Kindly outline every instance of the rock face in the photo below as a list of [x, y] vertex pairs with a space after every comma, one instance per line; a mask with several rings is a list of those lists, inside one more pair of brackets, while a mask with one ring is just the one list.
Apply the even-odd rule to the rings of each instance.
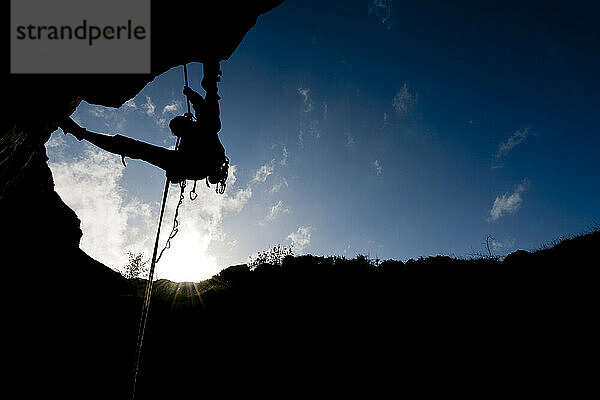
[[63, 265], [70, 264], [71, 256], [77, 252], [81, 233], [77, 216], [61, 200], [53, 188], [53, 180], [48, 167], [44, 144], [57, 127], [57, 122], [71, 114], [82, 100], [94, 104], [117, 107], [137, 94], [143, 87], [157, 76], [175, 66], [190, 62], [200, 62], [216, 59], [227, 60], [260, 15], [281, 4], [284, 0], [237, 0], [224, 2], [206, 1], [187, 2], [177, 0], [168, 2], [153, 1], [151, 7], [151, 49], [152, 59], [151, 74], [139, 75], [6, 75], [3, 88], [8, 88], [8, 106], [3, 113], [0, 134], [0, 219], [2, 223], [2, 244], [8, 248], [21, 251], [28, 256], [19, 260], [20, 266], [12, 272], [37, 269], [43, 259], [44, 269], [48, 267], [53, 255], [59, 256], [55, 261]]
[[114, 303], [115, 293], [127, 293], [130, 284], [117, 273], [86, 255], [78, 248], [82, 234], [78, 217], [56, 194], [44, 146], [59, 121], [70, 115], [82, 101], [116, 108], [134, 96], [157, 76], [171, 68], [184, 63], [229, 58], [260, 15], [281, 4], [284, 0], [173, 1], [152, 1], [151, 39], [152, 73], [143, 75], [11, 75], [4, 71], [2, 85], [8, 104], [4, 106], [0, 126], [0, 247], [3, 251], [2, 269], [5, 339], [8, 344], [3, 359], [10, 367], [6, 390], [25, 398], [38, 396], [80, 399], [85, 398], [128, 398], [126, 377], [131, 369], [130, 361], [131, 338], [135, 337], [139, 303], [130, 306]]

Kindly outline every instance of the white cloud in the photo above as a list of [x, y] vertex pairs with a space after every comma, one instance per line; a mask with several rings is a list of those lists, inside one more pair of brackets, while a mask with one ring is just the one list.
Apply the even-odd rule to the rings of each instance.
[[282, 154], [282, 158], [280, 161], [280, 165], [284, 166], [287, 165], [288, 156], [289, 156], [288, 152], [287, 147], [285, 144], [283, 147]]
[[129, 106], [123, 109], [112, 108], [101, 106], [95, 105], [90, 107], [88, 111], [93, 117], [101, 120], [107, 128], [111, 131], [122, 131], [127, 121], [127, 112], [134, 109]]
[[46, 148], [57, 149], [63, 148], [66, 146], [66, 142], [64, 136], [66, 135], [58, 133], [54, 133], [46, 143]]
[[142, 106], [148, 116], [153, 116], [156, 108], [155, 104], [153, 103], [151, 98], [149, 97], [151, 96], [146, 95], [146, 104], [145, 102]]
[[379, 160], [376, 159], [373, 164], [374, 167], [377, 175], [380, 176], [382, 173], [382, 167], [379, 161]]
[[115, 269], [119, 269], [127, 263], [127, 251], [139, 252], [150, 248], [151, 238], [149, 233], [154, 222], [150, 206], [135, 199], [127, 201], [123, 200], [123, 189], [119, 183], [124, 168], [120, 161], [119, 157], [89, 146], [81, 157], [72, 160], [49, 163], [55, 184], [55, 188], [65, 203], [75, 211], [81, 221], [82, 236], [80, 247], [94, 258]]
[[165, 105], [162, 111], [163, 114], [167, 113], [174, 114], [179, 114], [182, 106], [182, 102], [175, 100], [169, 104]]
[[268, 163], [263, 165], [256, 171], [255, 176], [252, 180], [252, 182], [262, 182], [264, 183], [270, 175], [272, 175], [274, 171], [274, 167], [275, 159], [273, 159]]
[[286, 188], [289, 187], [288, 182], [283, 176], [279, 182], [273, 185], [269, 192], [271, 194], [277, 193], [285, 186]]
[[317, 139], [321, 137], [321, 133], [319, 129], [319, 123], [318, 121], [314, 119], [310, 119], [308, 122], [308, 131], [310, 132], [313, 137]]
[[368, 10], [369, 14], [373, 14], [379, 21], [382, 24], [389, 30], [391, 26], [391, 21], [390, 19], [392, 11], [392, 0], [369, 0], [368, 6]]
[[410, 92], [406, 83], [404, 83], [400, 90], [397, 92], [392, 101], [392, 104], [397, 113], [402, 116], [406, 116], [412, 111], [415, 106], [417, 102], [417, 95]]
[[122, 108], [127, 111], [130, 110], [136, 110], [137, 108], [137, 106], [134, 100], [135, 99], [130, 99], [123, 104]]
[[491, 241], [491, 245], [494, 250], [498, 250], [514, 248], [515, 244], [515, 240], [514, 238], [512, 239], [506, 239], [502, 241], [497, 241], [499, 240], [493, 239]]
[[388, 116], [387, 112], [384, 112], [383, 116], [383, 120], [382, 125], [380, 129], [382, 130], [386, 128], [389, 125]]
[[167, 124], [167, 119], [162, 117], [161, 118], [157, 118], [155, 121], [159, 126], [164, 128], [165, 127], [169, 124]]
[[288, 214], [290, 213], [290, 209], [286, 207], [282, 201], [280, 200], [275, 204], [271, 207], [269, 212], [261, 222], [259, 222], [259, 225], [263, 226], [268, 222], [272, 221], [274, 218], [283, 213], [287, 213]]
[[345, 132], [344, 134], [346, 137], [346, 147], [350, 147], [354, 145], [355, 144], [355, 140], [353, 136], [348, 132]]
[[307, 113], [313, 110], [314, 106], [313, 107], [313, 102], [310, 94], [311, 90], [310, 88], [301, 88], [301, 87], [297, 89], [297, 90], [303, 101], [304, 107], [303, 112]]
[[321, 137], [321, 132], [319, 126], [319, 118], [326, 119], [328, 110], [326, 102], [322, 102], [322, 113], [320, 114], [314, 111], [314, 105], [310, 88], [305, 88], [299, 87], [297, 90], [299, 95], [302, 97], [303, 106], [302, 111], [302, 118], [300, 122], [300, 129], [298, 137], [298, 142], [301, 147], [304, 141], [304, 134], [308, 133], [313, 137], [317, 139]]
[[518, 130], [514, 133], [504, 142], [499, 145], [498, 150], [495, 156], [495, 160], [499, 160], [505, 156], [516, 146], [523, 142], [527, 138], [530, 133], [528, 127], [522, 130]]
[[123, 131], [131, 117], [131, 113], [142, 113], [153, 120], [159, 127], [163, 128], [167, 126], [167, 119], [168, 113], [174, 114], [178, 112], [181, 106], [180, 102], [174, 100], [171, 104], [167, 104], [163, 109], [163, 114], [167, 114], [165, 117], [156, 112], [156, 106], [150, 96], [145, 96], [146, 101], [139, 106], [134, 99], [127, 100], [120, 108], [114, 108], [95, 105], [88, 105], [88, 112], [95, 118], [102, 120], [106, 126], [112, 132], [117, 131]]
[[501, 196], [497, 196], [489, 213], [489, 221], [495, 221], [507, 214], [515, 214], [520, 208], [522, 204], [522, 195], [529, 185], [529, 181], [523, 180], [515, 189], [512, 193], [505, 193]]
[[300, 226], [296, 231], [291, 233], [287, 236], [287, 240], [290, 241], [295, 251], [300, 252], [309, 244], [311, 240], [311, 236], [313, 229], [311, 226]]
[[[119, 157], [89, 146], [83, 156], [68, 160], [61, 146], [47, 147], [50, 158], [59, 160], [48, 163], [52, 172], [56, 190], [67, 205], [73, 209], [81, 220], [83, 235], [80, 246], [86, 253], [113, 269], [121, 269], [128, 261], [127, 252], [144, 252], [149, 259], [154, 243], [159, 204], [148, 204], [134, 198], [128, 199], [127, 193], [120, 183], [124, 168]], [[210, 243], [226, 239], [221, 227], [224, 215], [240, 213], [252, 196], [252, 188], [236, 189], [236, 166], [232, 165], [229, 170], [228, 187], [224, 195], [215, 194], [214, 187], [208, 188], [200, 182], [196, 191], [198, 198], [192, 202], [187, 195], [191, 189], [190, 184], [186, 189], [186, 195], [179, 212], [179, 231], [157, 266], [156, 277], [179, 281], [198, 281], [207, 278], [220, 271], [216, 256], [210, 252]], [[164, 218], [160, 242], [161, 250], [172, 227], [174, 211], [179, 198], [179, 188], [171, 186]]]

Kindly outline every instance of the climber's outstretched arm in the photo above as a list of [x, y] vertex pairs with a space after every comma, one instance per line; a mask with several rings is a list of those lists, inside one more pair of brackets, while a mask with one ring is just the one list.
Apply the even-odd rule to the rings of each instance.
[[112, 136], [89, 131], [81, 127], [71, 119], [69, 118], [60, 124], [61, 129], [66, 133], [71, 133], [79, 140], [84, 139], [101, 148], [112, 153], [131, 158], [143, 160], [167, 171], [172, 169], [175, 165], [176, 159], [175, 151], [167, 149], [123, 136], [119, 135]]

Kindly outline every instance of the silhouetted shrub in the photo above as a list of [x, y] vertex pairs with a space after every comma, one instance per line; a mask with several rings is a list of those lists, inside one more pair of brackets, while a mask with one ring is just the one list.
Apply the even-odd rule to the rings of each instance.
[[252, 269], [261, 264], [282, 265], [284, 258], [288, 256], [293, 256], [293, 250], [292, 246], [288, 247], [278, 245], [266, 251], [259, 251], [254, 255], [249, 257], [248, 265]]
[[378, 266], [378, 270], [385, 274], [396, 274], [401, 272], [406, 271], [405, 265], [402, 261], [398, 260], [385, 260]]
[[122, 275], [128, 279], [132, 279], [141, 278], [143, 275], [148, 273], [148, 269], [147, 264], [150, 260], [144, 260], [144, 254], [142, 253], [135, 254], [131, 252], [128, 252], [128, 262], [123, 268]]

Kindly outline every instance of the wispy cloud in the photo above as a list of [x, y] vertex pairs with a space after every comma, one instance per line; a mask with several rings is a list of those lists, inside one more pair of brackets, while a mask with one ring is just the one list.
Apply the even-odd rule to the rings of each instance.
[[390, 18], [392, 13], [392, 0], [369, 0], [368, 7], [368, 13], [375, 16], [379, 21], [382, 24], [389, 30], [391, 26], [391, 22]]
[[297, 89], [298, 93], [302, 98], [302, 99], [304, 106], [303, 111], [306, 113], [310, 112], [314, 109], [313, 102], [311, 96], [311, 89], [309, 88], [303, 88], [301, 87]]
[[270, 162], [263, 165], [257, 170], [253, 179], [252, 178], [252, 182], [260, 182], [264, 183], [267, 179], [269, 176], [273, 174], [274, 170], [275, 159], [272, 159]]
[[399, 115], [404, 116], [408, 115], [414, 108], [417, 103], [418, 97], [416, 93], [410, 93], [408, 86], [405, 82], [403, 85], [394, 97], [392, 101], [392, 105], [396, 111]]
[[384, 112], [383, 114], [383, 118], [382, 125], [380, 129], [381, 131], [389, 126], [389, 118], [387, 112]]
[[319, 126], [319, 118], [325, 119], [327, 116], [327, 105], [324, 101], [321, 115], [318, 112], [315, 108], [312, 96], [312, 92], [311, 88], [299, 87], [297, 91], [301, 98], [303, 106], [302, 109], [302, 118], [300, 124], [298, 139], [298, 142], [301, 147], [304, 144], [305, 134], [306, 133], [317, 139], [321, 137], [321, 132]]
[[146, 95], [146, 101], [142, 106], [142, 107], [148, 116], [153, 116], [155, 112], [156, 107], [152, 100], [150, 96]]
[[282, 157], [280, 161], [280, 165], [284, 166], [287, 165], [288, 158], [289, 154], [286, 145], [283, 145], [282, 152]]
[[288, 182], [285, 178], [281, 178], [281, 180], [277, 183], [273, 185], [269, 192], [270, 194], [274, 194], [279, 192], [283, 187], [289, 187]]
[[267, 223], [271, 221], [279, 215], [282, 214], [288, 214], [290, 213], [290, 209], [284, 205], [283, 201], [280, 200], [270, 208], [269, 212], [262, 221], [259, 222], [259, 225], [263, 226]]
[[132, 111], [136, 109], [129, 103], [128, 105], [124, 105], [122, 109], [118, 109], [95, 105], [91, 106], [88, 110], [89, 114], [95, 118], [102, 121], [107, 128], [111, 131], [121, 131], [125, 128], [129, 114]]
[[63, 147], [67, 146], [65, 139], [65, 135], [53, 134], [47, 142], [46, 141], [45, 147], [48, 149], [54, 149], [52, 150], [58, 149], [65, 148]]
[[300, 252], [310, 243], [313, 230], [312, 226], [300, 226], [296, 231], [291, 233], [287, 236], [287, 240], [290, 241], [295, 251]]
[[106, 126], [111, 131], [123, 131], [126, 127], [132, 115], [140, 114], [151, 119], [155, 124], [161, 128], [166, 128], [168, 124], [168, 120], [173, 116], [181, 113], [182, 105], [180, 101], [174, 100], [163, 106], [161, 112], [157, 110], [157, 106], [149, 95], [145, 95], [145, 101], [139, 104], [139, 97], [128, 100], [119, 108], [106, 107], [95, 105], [89, 105], [88, 112], [95, 118], [102, 120]]
[[524, 179], [515, 189], [512, 193], [505, 193], [500, 196], [497, 196], [489, 213], [489, 221], [491, 222], [496, 221], [503, 216], [509, 214], [515, 214], [520, 208], [522, 204], [522, 195], [529, 186], [529, 180]]
[[491, 240], [491, 245], [493, 250], [507, 250], [515, 247], [515, 239], [513, 238], [511, 239], [506, 239], [501, 241], [494, 239]]
[[136, 110], [137, 108], [137, 106], [133, 98], [124, 103], [122, 107], [125, 111]]
[[170, 103], [164, 106], [162, 112], [164, 114], [180, 114], [182, 109], [182, 103], [179, 101], [175, 100]]
[[373, 168], [374, 166], [377, 176], [383, 175], [382, 174], [382, 167], [379, 160], [377, 158], [373, 163]]
[[522, 130], [518, 130], [511, 135], [506, 141], [501, 143], [498, 147], [498, 151], [495, 155], [495, 161], [500, 161], [504, 157], [518, 145], [522, 143], [529, 136], [530, 132], [530, 128], [526, 128]]
[[345, 146], [347, 147], [351, 147], [355, 144], [355, 140], [351, 133], [349, 132], [345, 132], [344, 134], [346, 138], [346, 141]]

